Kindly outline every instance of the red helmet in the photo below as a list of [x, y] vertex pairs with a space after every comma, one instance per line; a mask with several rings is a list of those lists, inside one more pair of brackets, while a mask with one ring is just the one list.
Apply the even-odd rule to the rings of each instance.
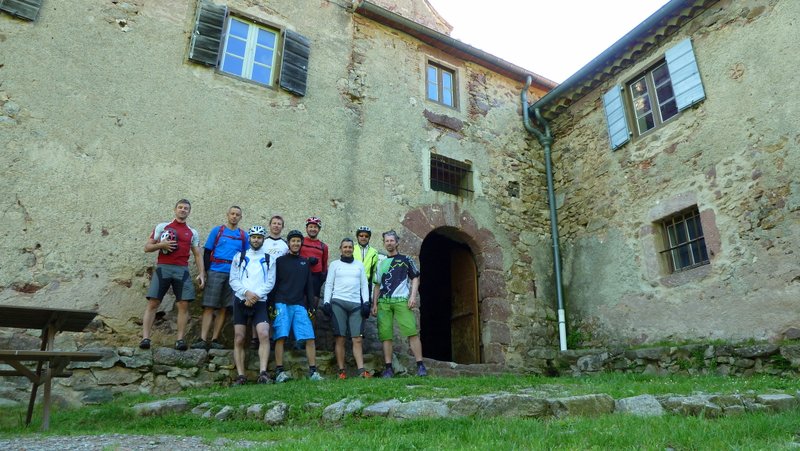
[[306, 227], [310, 224], [314, 224], [318, 226], [320, 228], [322, 228], [322, 223], [321, 219], [315, 216], [311, 216], [313, 217], [309, 217], [306, 221]]

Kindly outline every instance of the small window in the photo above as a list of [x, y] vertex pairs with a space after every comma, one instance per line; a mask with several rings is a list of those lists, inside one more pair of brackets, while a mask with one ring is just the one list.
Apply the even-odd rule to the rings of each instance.
[[427, 68], [427, 96], [428, 100], [447, 106], [455, 108], [457, 106], [456, 91], [456, 80], [455, 71], [434, 63], [428, 61]]
[[669, 73], [666, 62], [663, 62], [628, 85], [628, 90], [634, 113], [637, 132], [640, 135], [658, 126], [675, 116], [678, 112]]
[[228, 22], [221, 62], [219, 67], [221, 71], [266, 85], [272, 85], [276, 55], [276, 46], [278, 38], [278, 32], [258, 24], [242, 20], [236, 17], [230, 16]]
[[0, 11], [3, 11], [13, 16], [30, 21], [34, 21], [37, 17], [42, 5], [43, 0], [0, 0]]
[[690, 209], [667, 218], [661, 221], [663, 232], [665, 249], [660, 253], [664, 258], [668, 272], [672, 273], [682, 271], [710, 263], [698, 209], [695, 205]]
[[459, 196], [473, 192], [471, 180], [472, 171], [470, 162], [462, 162], [436, 154], [431, 154], [430, 167], [430, 181], [431, 189], [435, 191], [439, 191]]

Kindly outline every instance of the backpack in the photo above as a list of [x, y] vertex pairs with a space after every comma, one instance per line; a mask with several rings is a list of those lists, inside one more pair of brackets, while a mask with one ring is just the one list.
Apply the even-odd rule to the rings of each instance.
[[[231, 260], [227, 260], [215, 258], [214, 253], [216, 249], [218, 243], [226, 227], [223, 223], [219, 228], [211, 251], [210, 260], [213, 263], [232, 263]], [[240, 265], [244, 258], [245, 253], [246, 249], [246, 235], [244, 231], [239, 227], [240, 236], [242, 243], [240, 255]]]

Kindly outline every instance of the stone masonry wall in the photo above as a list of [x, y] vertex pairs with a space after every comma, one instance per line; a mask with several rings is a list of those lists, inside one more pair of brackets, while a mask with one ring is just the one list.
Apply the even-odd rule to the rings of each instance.
[[[788, 99], [800, 86], [791, 54], [800, 18], [800, 3], [788, 1], [721, 1], [670, 37], [663, 45], [574, 104], [553, 124], [555, 172], [564, 260], [564, 278], [570, 337], [576, 346], [595, 346], [604, 343], [635, 344], [692, 339], [757, 340], [785, 338], [785, 331], [800, 324], [800, 262], [797, 253], [800, 243], [800, 175], [798, 111]], [[601, 96], [615, 84], [622, 85], [662, 58], [664, 50], [691, 36], [707, 99], [641, 137], [636, 137], [615, 152], [610, 150]], [[670, 275], [657, 255], [663, 247], [658, 221], [695, 204], [699, 210], [711, 264]]]

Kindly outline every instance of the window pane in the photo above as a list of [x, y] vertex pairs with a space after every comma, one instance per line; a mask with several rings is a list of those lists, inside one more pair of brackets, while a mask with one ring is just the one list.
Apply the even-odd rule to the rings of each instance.
[[435, 101], [439, 101], [438, 90], [438, 85], [434, 82], [429, 82], [428, 84], [427, 95], [428, 99]]
[[660, 113], [661, 111], [662, 121], [666, 121], [676, 115], [678, 111], [675, 99], [673, 99], [661, 106]]
[[675, 226], [670, 224], [666, 227], [669, 240], [669, 247], [674, 247], [678, 245], [679, 244], [677, 240], [677, 238], [675, 230]]
[[226, 54], [224, 58], [222, 66], [222, 70], [235, 75], [242, 76], [243, 72], [243, 64], [244, 60], [238, 57]]
[[638, 129], [640, 134], [645, 132], [648, 130], [652, 129], [655, 125], [652, 113], [650, 113], [643, 117], [637, 119], [637, 123]]
[[261, 83], [266, 84], [270, 84], [271, 80], [271, 69], [265, 66], [256, 64], [252, 69], [252, 80]]
[[262, 47], [256, 47], [254, 59], [255, 63], [265, 65], [271, 67], [273, 63], [274, 50], [268, 49]]
[[671, 84], [668, 70], [666, 62], [652, 71], [653, 82], [657, 86], [664, 84]]
[[687, 242], [688, 241], [687, 236], [687, 234], [685, 225], [686, 224], [681, 222], [681, 223], [676, 224], [677, 244], [682, 244]]
[[273, 49], [275, 48], [275, 43], [276, 37], [275, 33], [263, 29], [259, 29], [257, 41], [259, 45], [261, 45]]
[[453, 106], [453, 103], [452, 92], [448, 90], [444, 90], [442, 94], [442, 103], [448, 106]]
[[446, 71], [442, 71], [442, 85], [444, 90], [452, 90], [452, 74]]
[[225, 49], [226, 53], [235, 55], [241, 58], [243, 58], [245, 54], [246, 46], [246, 41], [239, 39], [235, 37], [229, 37], [227, 44]]
[[677, 263], [679, 268], [683, 268], [691, 265], [691, 259], [689, 251], [689, 246], [681, 246], [678, 250], [678, 259]]
[[229, 26], [228, 34], [242, 38], [246, 40], [248, 34], [249, 26], [247, 23], [231, 18]]

